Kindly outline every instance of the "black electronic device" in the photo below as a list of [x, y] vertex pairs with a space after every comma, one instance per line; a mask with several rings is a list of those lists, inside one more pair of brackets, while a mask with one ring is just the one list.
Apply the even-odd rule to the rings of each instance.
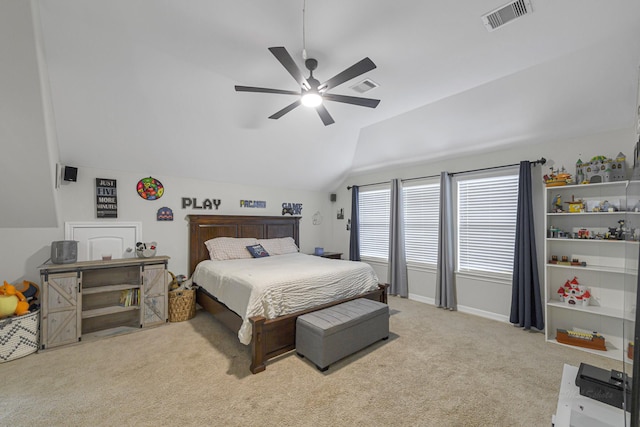
[[625, 408], [625, 395], [626, 393], [627, 410], [630, 410], [629, 406], [631, 401], [632, 378], [622, 372], [615, 370], [608, 371], [604, 369], [583, 363], [581, 363], [576, 377], [575, 384], [580, 388], [580, 395], [597, 400], [621, 409]]
[[64, 172], [63, 177], [64, 181], [75, 182], [77, 181], [77, 174], [78, 170], [76, 167], [66, 166], [64, 168]]

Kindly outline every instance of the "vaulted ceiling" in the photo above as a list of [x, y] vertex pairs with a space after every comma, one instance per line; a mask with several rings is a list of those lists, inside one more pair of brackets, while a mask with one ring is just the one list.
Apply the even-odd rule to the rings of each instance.
[[[377, 109], [325, 102], [336, 124], [324, 127], [316, 112], [300, 106], [276, 121], [267, 117], [294, 101], [291, 95], [237, 93], [233, 85], [299, 90], [294, 80], [268, 50], [269, 46], [285, 46], [303, 71], [303, 0], [35, 0], [62, 164], [182, 176], [208, 180], [326, 191], [334, 189], [347, 174], [393, 164], [471, 154], [478, 151], [634, 126], [640, 56], [640, 0], [531, 0], [533, 12], [494, 31], [488, 31], [480, 17], [507, 2], [500, 0], [400, 0], [306, 0], [305, 43], [307, 54], [320, 62], [314, 74], [321, 82], [367, 56], [374, 61], [378, 68], [333, 89], [332, 93], [381, 99]], [[367, 76], [381, 86], [361, 95], [350, 87]]]

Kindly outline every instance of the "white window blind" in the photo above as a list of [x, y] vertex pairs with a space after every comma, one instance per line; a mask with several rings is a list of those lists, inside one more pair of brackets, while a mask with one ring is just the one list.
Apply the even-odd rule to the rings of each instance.
[[361, 191], [359, 195], [360, 249], [361, 257], [369, 257], [387, 259], [388, 254], [390, 216], [390, 189], [383, 190]]
[[438, 248], [439, 206], [439, 198], [440, 184], [435, 184], [426, 185], [408, 186], [403, 188], [404, 205], [405, 245], [406, 261], [413, 262], [437, 265]]
[[488, 178], [463, 180], [458, 181], [458, 270], [463, 271], [479, 271], [512, 274], [515, 238], [518, 190], [518, 175], [513, 175]]

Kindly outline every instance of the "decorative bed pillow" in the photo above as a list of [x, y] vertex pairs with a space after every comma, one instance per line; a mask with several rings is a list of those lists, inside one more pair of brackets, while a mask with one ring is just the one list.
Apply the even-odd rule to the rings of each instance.
[[294, 239], [290, 237], [283, 238], [263, 239], [258, 239], [258, 243], [261, 244], [270, 255], [279, 255], [291, 253], [295, 253], [299, 252], [299, 250], [295, 243]]
[[210, 260], [252, 259], [251, 253], [247, 250], [247, 246], [254, 245], [258, 243], [257, 239], [253, 238], [241, 238], [219, 237], [206, 241], [205, 243], [210, 255]]
[[263, 246], [259, 244], [255, 244], [257, 245], [251, 245], [246, 247], [246, 248], [251, 254], [254, 258], [268, 257], [269, 253], [265, 250]]

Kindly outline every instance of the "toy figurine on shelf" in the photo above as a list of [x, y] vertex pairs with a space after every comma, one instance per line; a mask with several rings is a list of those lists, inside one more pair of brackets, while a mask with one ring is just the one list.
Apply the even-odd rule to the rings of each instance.
[[553, 199], [551, 204], [552, 208], [551, 209], [551, 213], [562, 213], [563, 211], [562, 206], [563, 206], [560, 194], [556, 194]]
[[577, 305], [588, 306], [591, 295], [587, 287], [579, 284], [576, 276], [571, 280], [567, 280], [562, 288], [561, 286], [557, 292], [559, 295], [561, 303], [562, 301], [570, 305]]
[[577, 202], [572, 194], [572, 198], [570, 202], [564, 202], [569, 205], [569, 212], [572, 213], [577, 213], [584, 212], [584, 202], [581, 200], [577, 200]]
[[616, 239], [619, 240], [625, 240], [626, 238], [626, 234], [627, 230], [625, 227], [625, 221], [626, 220], [622, 219], [618, 221], [619, 226], [616, 229]]
[[550, 168], [551, 172], [549, 175], [544, 175], [543, 178], [547, 187], [562, 186], [569, 184], [573, 182], [571, 174], [567, 173], [564, 166], [559, 170], [553, 170], [553, 168]]

